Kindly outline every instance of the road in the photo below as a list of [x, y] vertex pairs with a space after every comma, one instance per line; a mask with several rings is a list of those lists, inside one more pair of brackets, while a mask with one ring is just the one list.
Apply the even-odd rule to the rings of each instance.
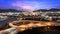
[[[10, 27], [15, 27], [21, 31], [22, 31], [33, 28], [33, 27], [37, 27], [48, 26], [60, 26], [60, 23], [54, 22], [49, 22], [41, 21], [37, 21], [25, 20], [17, 20], [19, 21], [14, 21], [9, 23]], [[23, 22], [21, 25], [17, 26], [18, 25], [14, 25], [12, 24], [16, 22], [16, 23], [20, 22], [18, 23]], [[25, 23], [29, 21], [31, 23], [25, 24]]]
[[28, 24], [33, 23], [34, 25], [34, 23], [38, 24], [39, 23], [42, 25], [47, 26], [48, 24], [48, 23], [52, 25], [50, 26], [60, 26], [60, 23], [56, 22], [48, 21], [39, 21], [27, 20], [17, 20], [19, 21], [14, 21], [10, 23], [17, 22], [15, 23], [20, 22], [22, 22], [24, 24], [27, 22], [31, 22]]
[[[5, 31], [8, 31], [9, 32], [9, 31], [12, 31], [11, 33], [13, 32], [13, 33], [16, 33], [14, 32], [15, 30], [18, 30], [18, 31], [24, 31], [28, 29], [32, 29], [33, 27], [42, 27], [42, 26], [60, 26], [60, 23], [57, 23], [57, 22], [46, 22], [46, 21], [18, 20], [18, 21], [9, 22], [9, 25], [11, 28], [5, 30], [0, 31], [0, 34], [2, 34], [4, 32], [6, 33]], [[18, 26], [17, 25], [13, 25], [13, 23], [15, 23], [15, 22], [18, 23], [19, 22], [19, 23], [22, 22], [22, 24]], [[29, 23], [25, 24], [26, 22], [29, 22]], [[13, 28], [11, 29], [11, 28]], [[14, 31], [13, 30], [14, 30]]]

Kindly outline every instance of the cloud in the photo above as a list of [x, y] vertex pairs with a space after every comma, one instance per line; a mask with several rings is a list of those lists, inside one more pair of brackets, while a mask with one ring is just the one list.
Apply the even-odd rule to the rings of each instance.
[[29, 1], [23, 1], [25, 2], [15, 1], [17, 2], [13, 2], [12, 5], [13, 7], [17, 7], [21, 8], [25, 10], [33, 11], [35, 8], [35, 6], [36, 8], [38, 4], [39, 6], [39, 3], [35, 1], [34, 2], [32, 1], [33, 2]]

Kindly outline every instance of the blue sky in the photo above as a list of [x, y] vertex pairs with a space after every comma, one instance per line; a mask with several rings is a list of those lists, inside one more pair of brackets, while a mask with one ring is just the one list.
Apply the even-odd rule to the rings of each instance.
[[30, 10], [41, 9], [45, 9], [56, 8], [60, 8], [60, 0], [0, 0], [0, 8], [5, 9], [18, 9], [18, 10], [22, 8], [23, 9], [25, 9], [28, 10], [26, 9]]

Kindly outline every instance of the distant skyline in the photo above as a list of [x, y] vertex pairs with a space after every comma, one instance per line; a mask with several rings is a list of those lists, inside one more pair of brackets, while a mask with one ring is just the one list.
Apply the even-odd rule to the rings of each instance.
[[56, 8], [60, 8], [60, 0], [0, 0], [0, 9], [14, 9], [21, 10], [21, 9], [25, 10], [29, 10], [32, 11], [30, 10], [41, 9], [45, 9]]

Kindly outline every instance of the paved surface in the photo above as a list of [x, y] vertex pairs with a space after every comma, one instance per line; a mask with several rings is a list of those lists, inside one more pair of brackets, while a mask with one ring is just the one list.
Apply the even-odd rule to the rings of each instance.
[[[33, 27], [37, 27], [48, 26], [60, 26], [60, 23], [54, 22], [47, 22], [43, 21], [45, 22], [41, 21], [37, 21], [25, 20], [17, 20], [19, 21], [14, 21], [9, 23], [10, 26], [13, 27], [17, 27], [18, 30], [22, 31], [33, 28]], [[16, 23], [20, 22], [18, 23], [23, 22], [28, 22], [29, 21], [31, 23], [25, 24], [24, 23], [18, 26], [14, 25], [12, 24], [16, 22]], [[36, 23], [35, 24], [35, 22], [36, 22]]]
[[40, 24], [45, 26], [49, 25], [54, 26], [60, 26], [60, 23], [56, 22], [54, 22], [48, 21], [50, 22], [46, 21], [48, 22], [44, 21], [38, 21], [26, 20], [17, 20], [19, 21], [14, 21], [11, 23], [16, 22], [16, 23], [19, 22], [23, 22], [24, 25], [24, 22], [28, 22], [32, 23], [36, 22], [36, 24]]
[[[7, 22], [9, 22], [9, 24], [11, 27], [13, 27], [13, 28], [16, 27], [17, 30], [24, 31], [24, 30], [31, 29], [32, 27], [42, 27], [42, 26], [60, 26], [60, 23], [57, 22], [51, 22], [51, 21], [50, 22], [46, 22], [46, 21], [18, 20], [18, 21], [13, 21], [14, 19], [12, 20], [12, 18], [9, 18], [7, 21]], [[20, 25], [18, 26], [12, 24], [16, 22], [17, 23], [17, 22], [24, 22]], [[26, 22], [30, 22], [31, 23], [25, 24]], [[6, 30], [1, 31], [1, 34], [3, 31], [6, 31]], [[8, 31], [11, 31], [7, 29]], [[11, 22], [9, 22], [11, 20]], [[12, 21], [13, 21], [13, 22]], [[36, 23], [35, 23], [36, 22]], [[14, 31], [15, 31], [15, 30]]]

